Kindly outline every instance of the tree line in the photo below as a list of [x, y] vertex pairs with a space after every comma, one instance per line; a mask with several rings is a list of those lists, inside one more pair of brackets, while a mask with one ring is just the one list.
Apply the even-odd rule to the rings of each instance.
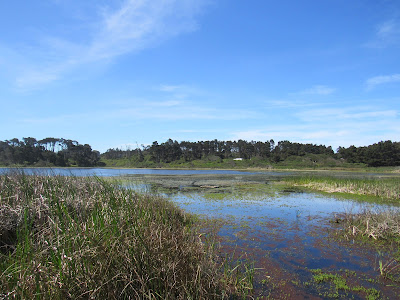
[[302, 156], [308, 153], [317, 154], [325, 154], [330, 156], [334, 156], [334, 152], [330, 146], [294, 143], [287, 141], [281, 141], [275, 144], [274, 140], [264, 142], [258, 141], [247, 141], [243, 140], [233, 141], [221, 141], [217, 140], [192, 142], [185, 141], [179, 142], [170, 139], [160, 145], [156, 140], [151, 146], [143, 147], [143, 149], [126, 150], [116, 149], [109, 149], [101, 156], [107, 159], [115, 159], [136, 157], [140, 160], [143, 160], [145, 156], [149, 156], [151, 161], [169, 163], [175, 161], [182, 160], [186, 162], [203, 159], [207, 157], [214, 156], [224, 159], [235, 158], [250, 159], [254, 157], [258, 157], [276, 162], [282, 161], [291, 156]]
[[243, 140], [233, 141], [222, 141], [216, 140], [192, 142], [186, 141], [179, 142], [175, 140], [169, 139], [165, 142], [160, 144], [156, 141], [149, 146], [143, 146], [140, 148], [124, 150], [120, 149], [109, 149], [101, 156], [107, 159], [112, 159], [133, 158], [138, 161], [142, 161], [147, 157], [152, 161], [158, 163], [168, 163], [181, 160], [187, 162], [195, 160], [200, 160], [212, 156], [218, 157], [222, 159], [236, 158], [249, 159], [256, 157], [267, 160], [273, 163], [284, 161], [289, 157], [298, 156], [304, 156], [308, 154], [325, 155], [332, 158], [345, 161], [349, 163], [358, 163], [373, 167], [386, 166], [400, 166], [400, 142], [384, 141], [368, 146], [356, 147], [353, 145], [349, 147], [339, 147], [335, 153], [331, 146], [311, 144], [294, 143], [286, 140], [275, 143], [273, 139], [264, 142], [260, 141], [247, 141]]
[[350, 163], [362, 163], [372, 167], [385, 166], [400, 166], [400, 142], [382, 141], [378, 143], [368, 146], [359, 147], [351, 146], [347, 148], [341, 147], [338, 148], [338, 155], [345, 160]]
[[51, 137], [40, 140], [30, 137], [20, 140], [16, 138], [4, 141], [0, 141], [0, 165], [16, 165], [55, 166], [66, 167], [71, 166], [90, 167], [99, 165], [100, 159], [100, 152], [93, 150], [90, 145], [86, 144], [83, 145], [73, 140], [61, 138], [53, 138]]
[[387, 166], [400, 166], [400, 142], [382, 141], [369, 146], [355, 147], [339, 147], [335, 153], [330, 146], [311, 144], [294, 143], [286, 140], [275, 143], [272, 139], [268, 141], [247, 141], [243, 140], [233, 141], [223, 141], [215, 140], [194, 142], [184, 141], [180, 142], [170, 139], [163, 143], [153, 142], [152, 145], [123, 150], [111, 148], [101, 155], [99, 151], [93, 150], [89, 144], [81, 144], [74, 140], [50, 137], [40, 140], [30, 137], [20, 140], [16, 138], [0, 142], [0, 165], [57, 166], [66, 167], [70, 166], [89, 167], [105, 165], [100, 160], [101, 158], [114, 160], [123, 159], [134, 160], [140, 162], [147, 160], [157, 163], [169, 163], [178, 161], [189, 162], [213, 157], [221, 160], [239, 158], [247, 160], [255, 157], [275, 163], [283, 162], [290, 157], [299, 157], [311, 154], [322, 155], [352, 163], [365, 164], [372, 167]]

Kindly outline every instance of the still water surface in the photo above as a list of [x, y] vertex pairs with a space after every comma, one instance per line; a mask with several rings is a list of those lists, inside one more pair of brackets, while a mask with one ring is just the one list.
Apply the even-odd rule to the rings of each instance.
[[[274, 186], [261, 185], [252, 192], [243, 194], [234, 190], [222, 193], [206, 191], [165, 193], [169, 198], [185, 210], [199, 215], [205, 218], [224, 220], [218, 232], [222, 245], [227, 251], [254, 262], [256, 295], [261, 297], [286, 298], [270, 286], [283, 285], [289, 289], [285, 292], [297, 296], [287, 299], [305, 298], [331, 292], [332, 287], [314, 285], [312, 269], [321, 269], [325, 272], [343, 275], [353, 271], [357, 274], [347, 279], [349, 285], [353, 284], [376, 289], [389, 298], [398, 297], [399, 287], [388, 288], [385, 283], [379, 283], [379, 260], [386, 261], [390, 255], [367, 245], [359, 245], [348, 233], [348, 240], [338, 239], [336, 234], [344, 229], [338, 224], [332, 222], [344, 213], [357, 213], [367, 209], [379, 210], [396, 208], [387, 206], [307, 192], [287, 192]], [[339, 297], [359, 299], [365, 299], [359, 294], [343, 290], [338, 292]], [[372, 285], [371, 280], [376, 280]]]
[[0, 168], [0, 175], [12, 171], [16, 171], [23, 172], [28, 175], [38, 174], [43, 175], [85, 176], [102, 176], [109, 177], [113, 176], [134, 175], [185, 175], [208, 174], [243, 175], [248, 174], [248, 175], [257, 174], [275, 175], [290, 174], [286, 172], [250, 172], [230, 170], [179, 170], [157, 169], [120, 169], [98, 168]]
[[[349, 285], [375, 288], [388, 298], [397, 298], [400, 289], [379, 280], [379, 261], [387, 261], [391, 254], [367, 245], [361, 245], [354, 240], [350, 233], [346, 233], [348, 238], [344, 240], [337, 236], [343, 236], [344, 227], [334, 222], [341, 219], [343, 213], [357, 213], [367, 210], [399, 210], [392, 205], [362, 202], [354, 199], [290, 189], [273, 183], [273, 176], [285, 176], [279, 173], [271, 175], [264, 174], [264, 180], [258, 184], [247, 185], [236, 181], [241, 176], [232, 176], [232, 186], [225, 186], [216, 188], [179, 186], [167, 189], [160, 185], [160, 180], [155, 184], [132, 183], [131, 188], [157, 191], [170, 199], [184, 210], [198, 215], [205, 220], [219, 220], [218, 236], [225, 253], [233, 253], [237, 257], [253, 262], [256, 269], [254, 276], [255, 280], [255, 295], [261, 297], [284, 298], [289, 292], [293, 297], [287, 299], [297, 299], [330, 294], [337, 291], [328, 284], [316, 285], [313, 280], [313, 269], [322, 269], [322, 271], [346, 276]], [[360, 293], [339, 289], [337, 296], [343, 298], [366, 299]], [[286, 290], [281, 294], [281, 290], [271, 288], [279, 285], [285, 286]], [[195, 181], [196, 177], [187, 176], [187, 182]], [[357, 275], [348, 276], [352, 272]], [[255, 176], [249, 174], [246, 178]]]

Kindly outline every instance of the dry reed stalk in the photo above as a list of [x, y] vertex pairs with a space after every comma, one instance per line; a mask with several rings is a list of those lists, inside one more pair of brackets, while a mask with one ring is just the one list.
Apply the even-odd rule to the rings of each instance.
[[[18, 298], [34, 298], [38, 296], [45, 299], [64, 298], [84, 299], [88, 298], [107, 299], [133, 298], [137, 299], [149, 297], [153, 299], [221, 299], [226, 298], [229, 291], [233, 294], [240, 291], [240, 287], [225, 284], [211, 248], [207, 248], [199, 239], [190, 217], [166, 200], [156, 196], [140, 195], [99, 179], [53, 176], [55, 177], [15, 175], [0, 175], [0, 240], [3, 246], [0, 256], [0, 265], [3, 272], [0, 276], [0, 298], [13, 295]], [[6, 238], [5, 231], [14, 238]]]

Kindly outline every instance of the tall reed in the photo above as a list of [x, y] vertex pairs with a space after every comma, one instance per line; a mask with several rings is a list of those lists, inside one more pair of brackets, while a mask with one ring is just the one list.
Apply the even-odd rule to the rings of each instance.
[[201, 242], [191, 217], [163, 198], [152, 195], [139, 194], [97, 178], [50, 176], [26, 176], [22, 174], [8, 174], [0, 176], [0, 298], [43, 299], [222, 299], [240, 292], [238, 287], [226, 284], [212, 249]]

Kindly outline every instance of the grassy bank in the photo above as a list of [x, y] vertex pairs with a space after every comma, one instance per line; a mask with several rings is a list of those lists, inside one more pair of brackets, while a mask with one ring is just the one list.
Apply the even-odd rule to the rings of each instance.
[[377, 197], [382, 199], [399, 200], [400, 198], [400, 178], [398, 177], [351, 178], [344, 178], [329, 176], [324, 176], [313, 175], [309, 176], [294, 176], [285, 178], [285, 183], [295, 186], [300, 186], [315, 190], [331, 193], [342, 193], [360, 195]]
[[290, 156], [283, 160], [276, 161], [272, 159], [268, 159], [256, 156], [249, 159], [236, 160], [232, 158], [223, 158], [213, 155], [206, 156], [201, 159], [186, 161], [184, 159], [168, 162], [155, 162], [151, 160], [149, 156], [145, 156], [144, 159], [139, 161], [136, 157], [127, 158], [111, 159], [102, 158], [101, 163], [108, 167], [150, 168], [200, 168], [223, 169], [244, 169], [248, 168], [277, 169], [347, 169], [356, 169], [365, 168], [367, 165], [348, 163], [339, 159], [335, 159], [330, 156], [321, 154], [307, 154], [303, 156]]
[[[85, 178], [50, 176], [0, 175], [0, 298], [47, 299], [193, 299], [221, 299], [248, 291], [249, 287], [236, 272], [222, 272], [225, 267], [218, 263], [211, 246], [207, 246], [201, 242], [192, 218], [163, 198], [146, 195], [140, 195], [97, 178]], [[234, 275], [235, 284], [226, 274]]]

